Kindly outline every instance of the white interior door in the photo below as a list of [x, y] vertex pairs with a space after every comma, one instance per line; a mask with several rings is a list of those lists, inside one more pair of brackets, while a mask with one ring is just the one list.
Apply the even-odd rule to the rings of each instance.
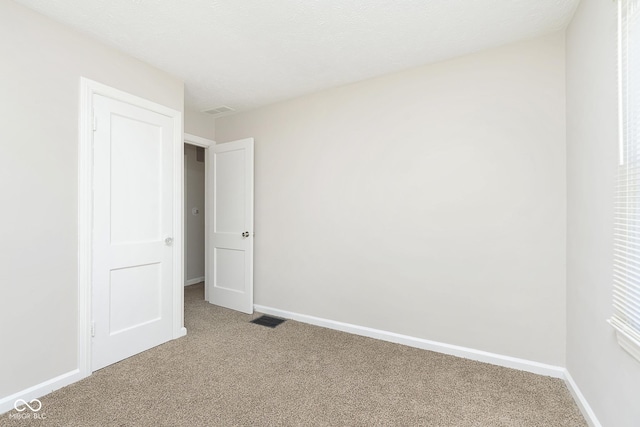
[[253, 313], [253, 192], [254, 140], [251, 138], [212, 146], [208, 151], [210, 170], [208, 185], [213, 189], [208, 208], [209, 232], [208, 269], [208, 296], [211, 303], [246, 313]]
[[165, 115], [99, 95], [93, 95], [94, 120], [94, 180], [92, 288], [92, 370], [96, 370], [172, 339], [173, 279], [173, 257], [177, 256], [173, 246], [173, 145], [174, 121]]

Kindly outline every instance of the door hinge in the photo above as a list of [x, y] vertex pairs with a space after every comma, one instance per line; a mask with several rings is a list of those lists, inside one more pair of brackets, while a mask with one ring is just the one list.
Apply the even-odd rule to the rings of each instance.
[[95, 321], [92, 321], [91, 324], [91, 336], [94, 337], [95, 337]]
[[93, 130], [94, 132], [97, 131], [98, 125], [98, 119], [96, 115], [94, 113], [93, 120]]

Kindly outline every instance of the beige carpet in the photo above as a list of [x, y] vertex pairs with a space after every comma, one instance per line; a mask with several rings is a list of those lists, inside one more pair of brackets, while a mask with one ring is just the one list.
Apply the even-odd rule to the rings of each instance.
[[188, 336], [155, 348], [94, 373], [91, 377], [42, 398], [41, 419], [11, 420], [10, 413], [0, 415], [0, 426], [269, 426], [273, 425], [330, 426], [531, 426], [550, 427], [586, 425], [563, 382], [559, 380], [352, 335], [290, 321], [272, 329], [248, 323], [252, 317], [211, 305], [203, 301], [202, 284], [188, 287], [185, 293], [185, 312]]

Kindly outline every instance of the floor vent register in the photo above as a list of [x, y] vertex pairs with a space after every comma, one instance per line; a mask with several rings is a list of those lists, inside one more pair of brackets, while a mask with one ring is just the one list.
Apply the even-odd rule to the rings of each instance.
[[262, 316], [257, 318], [253, 320], [251, 320], [251, 324], [252, 323], [264, 326], [271, 328], [274, 328], [279, 325], [283, 323], [287, 319], [283, 319], [265, 315]]

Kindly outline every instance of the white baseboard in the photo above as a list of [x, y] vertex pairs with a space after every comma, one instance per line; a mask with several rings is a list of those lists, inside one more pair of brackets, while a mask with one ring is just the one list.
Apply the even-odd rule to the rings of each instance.
[[573, 379], [568, 370], [565, 370], [564, 380], [568, 388], [580, 410], [583, 416], [589, 425], [591, 427], [602, 427], [595, 414], [584, 396]]
[[376, 329], [320, 318], [259, 305], [254, 306], [256, 311], [266, 314], [294, 320], [314, 325], [367, 337], [409, 346], [487, 363], [557, 378], [565, 378], [565, 368], [513, 357], [483, 351], [414, 337]]
[[478, 361], [552, 377], [563, 379], [580, 410], [590, 427], [602, 427], [591, 407], [566, 368], [532, 361], [439, 342], [432, 341], [400, 334], [306, 315], [259, 305], [254, 305], [255, 310], [261, 313], [280, 317], [327, 328], [418, 348]]
[[[0, 398], [0, 415], [13, 409], [16, 400], [21, 399], [27, 402], [41, 397], [63, 387], [83, 379], [83, 377], [79, 369], [76, 369], [21, 391], [6, 397]], [[46, 413], [46, 407], [44, 407], [42, 411]]]
[[204, 275], [203, 277], [199, 277], [191, 279], [185, 281], [184, 284], [185, 287], [188, 286], [192, 285], [197, 284], [204, 281], [205, 279]]

